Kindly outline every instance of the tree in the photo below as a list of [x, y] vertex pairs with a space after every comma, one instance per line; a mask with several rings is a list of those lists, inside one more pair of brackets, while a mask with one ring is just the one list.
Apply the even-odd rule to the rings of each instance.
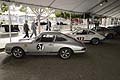
[[[53, 12], [54, 14], [54, 9], [41, 7], [30, 7], [30, 8], [36, 16], [38, 21], [39, 31], [40, 34], [40, 21], [45, 19], [51, 15]], [[43, 16], [43, 14], [44, 14], [44, 15]]]
[[28, 12], [27, 6], [21, 6], [19, 10], [21, 12], [25, 13], [25, 20], [27, 20], [27, 12], [28, 14], [27, 10]]
[[55, 11], [55, 16], [57, 17], [61, 17], [61, 15], [62, 11], [58, 10]]
[[9, 6], [7, 4], [3, 3], [1, 5], [1, 11], [4, 12], [8, 11], [9, 10]]
[[70, 17], [70, 14], [67, 12], [63, 12], [59, 10], [56, 10], [55, 13], [56, 17], [66, 18], [64, 19], [66, 19]]
[[[59, 10], [56, 10], [55, 13], [56, 17], [60, 17], [65, 18], [65, 19], [70, 18], [70, 13], [68, 12], [63, 12]], [[71, 18], [81, 18], [83, 16], [77, 13], [71, 13]]]
[[26, 14], [27, 10], [27, 7], [22, 6], [19, 10], [22, 12], [25, 12]]

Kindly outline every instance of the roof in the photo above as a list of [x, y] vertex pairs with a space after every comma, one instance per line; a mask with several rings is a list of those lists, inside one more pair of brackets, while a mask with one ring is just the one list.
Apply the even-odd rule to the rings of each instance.
[[53, 31], [46, 31], [44, 32], [40, 33], [42, 34], [63, 34], [61, 32]]
[[120, 6], [119, 8], [120, 4], [120, 0], [43, 0], [45, 1], [41, 0], [8, 0], [12, 2], [24, 4], [37, 6], [48, 7], [58, 9], [70, 11], [79, 12], [90, 12], [96, 14], [107, 16], [118, 17], [120, 17]]

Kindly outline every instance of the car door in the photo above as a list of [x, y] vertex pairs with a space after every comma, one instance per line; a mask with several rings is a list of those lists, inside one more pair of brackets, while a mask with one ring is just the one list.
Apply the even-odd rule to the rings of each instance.
[[[39, 43], [37, 44], [40, 45], [40, 47], [42, 51], [42, 52], [47, 53], [53, 52], [54, 47], [54, 43], [55, 35], [53, 34], [43, 34]], [[41, 46], [41, 45], [42, 45], [43, 46]]]
[[81, 41], [86, 41], [88, 38], [87, 39], [88, 35], [86, 34], [88, 34], [87, 30], [79, 30], [81, 31], [77, 31], [75, 34], [75, 38]]
[[42, 34], [40, 38], [36, 39], [35, 41], [30, 44], [29, 45], [28, 51], [31, 53], [36, 54], [43, 55], [47, 55], [45, 54], [49, 53], [53, 51], [54, 43], [54, 37], [55, 39], [54, 35], [50, 34]]
[[87, 39], [85, 40], [89, 40], [89, 41], [93, 39], [93, 38], [97, 38], [98, 37], [94, 34], [96, 33], [90, 30], [88, 30]]
[[97, 32], [102, 35], [105, 35], [105, 32], [103, 28], [101, 27], [97, 27]]

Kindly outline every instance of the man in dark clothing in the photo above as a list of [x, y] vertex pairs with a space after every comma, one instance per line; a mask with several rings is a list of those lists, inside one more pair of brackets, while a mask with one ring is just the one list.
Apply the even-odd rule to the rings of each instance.
[[47, 19], [46, 31], [51, 31], [51, 22]]
[[24, 38], [28, 37], [29, 39], [29, 33], [28, 35], [29, 27], [27, 23], [29, 22], [26, 20], [24, 26], [23, 26], [25, 34]]

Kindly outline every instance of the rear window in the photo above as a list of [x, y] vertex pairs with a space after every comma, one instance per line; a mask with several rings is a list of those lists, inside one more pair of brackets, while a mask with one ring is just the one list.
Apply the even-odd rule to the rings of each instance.
[[60, 36], [56, 36], [55, 42], [56, 41], [67, 41], [64, 37]]

